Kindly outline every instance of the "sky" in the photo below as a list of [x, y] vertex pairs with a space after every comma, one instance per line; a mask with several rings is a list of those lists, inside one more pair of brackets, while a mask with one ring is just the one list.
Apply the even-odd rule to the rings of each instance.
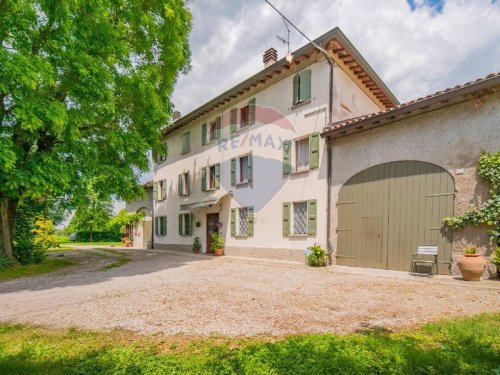
[[[316, 38], [338, 25], [354, 45], [401, 102], [407, 101], [439, 90], [482, 77], [492, 72], [500, 71], [500, 2], [491, 0], [386, 0], [382, 1], [364, 0], [269, 0], [311, 39]], [[287, 47], [278, 40], [276, 36], [286, 37], [287, 33], [282, 18], [263, 0], [191, 0], [189, 7], [193, 15], [193, 25], [190, 41], [192, 56], [192, 69], [185, 75], [179, 77], [172, 98], [176, 109], [186, 114], [252, 75], [263, 69], [262, 55], [270, 46], [278, 49], [278, 59], [286, 55]], [[291, 51], [296, 50], [308, 42], [292, 28], [290, 38]]]

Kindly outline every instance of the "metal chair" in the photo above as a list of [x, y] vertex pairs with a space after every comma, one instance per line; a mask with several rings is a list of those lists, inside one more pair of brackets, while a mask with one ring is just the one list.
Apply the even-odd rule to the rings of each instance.
[[[438, 251], [438, 246], [425, 245], [425, 246], [417, 246], [417, 252], [412, 254], [412, 260], [411, 273], [414, 274], [414, 270], [416, 265], [421, 264], [431, 264], [431, 270], [430, 275], [433, 275], [434, 266], [437, 274], [438, 263], [437, 265]], [[432, 260], [421, 259], [422, 256], [426, 257], [432, 256]]]

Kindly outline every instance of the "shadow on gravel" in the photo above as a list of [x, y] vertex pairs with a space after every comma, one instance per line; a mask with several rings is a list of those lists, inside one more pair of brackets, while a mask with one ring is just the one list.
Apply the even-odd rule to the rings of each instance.
[[[129, 261], [117, 267], [113, 265], [120, 261], [121, 256], [94, 249], [81, 249], [64, 252], [64, 259], [75, 261], [76, 265], [63, 270], [38, 276], [28, 277], [8, 281], [0, 282], [0, 294], [11, 293], [23, 291], [34, 291], [75, 286], [90, 285], [107, 281], [116, 278], [143, 275], [169, 269], [181, 267], [194, 262], [211, 261], [214, 257], [203, 255], [193, 255], [189, 253], [184, 254], [180, 252], [166, 252], [151, 250], [119, 250], [125, 253]], [[56, 258], [59, 254], [54, 252], [51, 256]]]

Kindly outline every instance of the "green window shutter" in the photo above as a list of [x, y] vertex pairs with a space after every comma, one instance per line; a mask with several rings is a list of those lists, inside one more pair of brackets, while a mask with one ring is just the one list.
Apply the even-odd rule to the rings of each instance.
[[202, 145], [205, 145], [207, 142], [207, 123], [203, 123], [205, 124], [202, 124]]
[[202, 191], [206, 191], [207, 189], [206, 179], [207, 171], [207, 167], [203, 167], [202, 169], [201, 184], [201, 189]]
[[215, 187], [216, 189], [220, 188], [220, 163], [219, 163], [215, 165]]
[[253, 236], [254, 232], [254, 207], [249, 207], [247, 208], [248, 212], [248, 222], [247, 235], [252, 236]]
[[232, 209], [231, 210], [231, 223], [230, 221], [231, 229], [231, 235], [234, 236], [236, 235], [236, 210], [238, 210], [234, 208]]
[[288, 140], [287, 140], [283, 142], [283, 175], [289, 175], [291, 172], [292, 167], [291, 162], [291, 155], [292, 141]]
[[166, 199], [167, 182], [166, 178], [164, 181], [163, 179], [162, 190], [162, 199]]
[[299, 100], [298, 96], [299, 90], [299, 83], [300, 81], [299, 74], [296, 74], [293, 79], [293, 104], [297, 104]]
[[216, 124], [215, 135], [215, 139], [220, 139], [221, 137], [221, 118], [220, 116], [216, 118]]
[[310, 235], [314, 235], [316, 234], [317, 222], [317, 205], [316, 200], [311, 200], [307, 202], [308, 214], [308, 234]]
[[153, 200], [158, 200], [158, 182], [154, 182], [153, 187]]
[[187, 233], [190, 237], [193, 233], [193, 215], [191, 212], [188, 216], [188, 233]]
[[253, 176], [253, 161], [252, 154], [249, 154], [248, 157], [248, 163], [247, 172], [248, 182], [252, 182]]
[[300, 80], [299, 97], [299, 101], [302, 102], [311, 99], [311, 70], [307, 70], [300, 73]]
[[179, 174], [178, 179], [178, 195], [181, 196], [183, 195], [183, 174]]
[[178, 225], [179, 235], [181, 236], [183, 235], [182, 228], [183, 224], [182, 222], [183, 218], [183, 214], [179, 214], [178, 217], [179, 218]]
[[164, 220], [164, 235], [167, 236], [167, 218], [165, 215]]
[[237, 162], [237, 158], [232, 158], [231, 161], [231, 186], [235, 186], [236, 184], [236, 180]]
[[283, 210], [282, 214], [283, 218], [283, 235], [286, 236], [290, 234], [290, 218], [291, 204], [290, 202], [286, 202], [284, 203], [283, 204]]
[[156, 236], [160, 235], [159, 234], [159, 217], [157, 217], [155, 218], [154, 227], [155, 225], [154, 231]]
[[238, 109], [236, 108], [232, 108], [230, 111], [230, 132], [231, 134], [235, 132], [236, 132], [238, 126], [237, 121]]
[[254, 98], [250, 100], [248, 104], [249, 106], [249, 125], [253, 125], [255, 123], [256, 115], [256, 99]]
[[309, 140], [310, 155], [309, 166], [311, 169], [320, 167], [319, 166], [319, 142], [320, 134], [321, 133], [317, 132], [310, 135]]
[[188, 196], [190, 194], [191, 186], [190, 176], [190, 172], [188, 170], [186, 177], [186, 190]]

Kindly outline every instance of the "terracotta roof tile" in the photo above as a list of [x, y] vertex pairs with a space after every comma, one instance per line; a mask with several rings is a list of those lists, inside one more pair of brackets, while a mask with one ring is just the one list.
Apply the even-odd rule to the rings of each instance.
[[471, 81], [469, 81], [463, 84], [454, 86], [453, 88], [448, 88], [423, 97], [420, 97], [384, 110], [366, 115], [361, 116], [346, 120], [344, 120], [333, 123], [329, 126], [325, 127], [322, 133], [324, 133], [358, 123], [362, 121], [382, 115], [396, 110], [402, 108], [407, 107], [413, 104], [420, 103], [431, 99], [469, 86], [478, 84], [485, 81], [495, 78], [500, 77], [500, 72], [495, 73], [491, 73], [484, 77]]

